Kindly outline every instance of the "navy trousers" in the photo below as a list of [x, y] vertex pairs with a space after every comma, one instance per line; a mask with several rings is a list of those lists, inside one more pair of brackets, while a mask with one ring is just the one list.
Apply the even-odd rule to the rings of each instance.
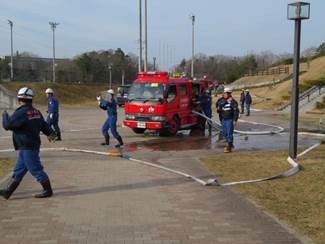
[[[59, 113], [55, 113], [49, 113], [47, 117], [47, 122], [49, 126], [53, 129], [54, 129], [54, 130], [56, 134], [60, 134], [61, 130], [60, 132], [59, 123]], [[51, 114], [52, 114], [52, 118], [51, 115]]]
[[250, 114], [250, 104], [246, 104], [246, 110], [247, 114]]
[[109, 130], [111, 130], [111, 132], [114, 138], [118, 138], [120, 136], [117, 131], [117, 116], [109, 116], [102, 127], [102, 134], [104, 137], [109, 135], [108, 134]]
[[18, 152], [18, 156], [15, 167], [13, 171], [13, 175], [12, 178], [16, 181], [20, 182], [28, 171], [29, 171], [34, 178], [40, 183], [45, 181], [48, 180], [48, 176], [44, 170], [40, 160], [39, 154], [39, 150], [21, 150]]

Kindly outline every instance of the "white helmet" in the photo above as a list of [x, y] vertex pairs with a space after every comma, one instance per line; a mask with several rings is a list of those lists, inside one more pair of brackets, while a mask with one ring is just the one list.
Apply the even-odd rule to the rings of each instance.
[[225, 87], [224, 89], [224, 93], [232, 93], [232, 88], [230, 87]]
[[49, 88], [47, 88], [45, 92], [47, 94], [54, 94], [54, 93], [53, 89]]
[[110, 94], [114, 95], [115, 94], [113, 89], [109, 89], [107, 92]]
[[18, 91], [17, 98], [23, 99], [27, 99], [32, 100], [33, 98], [33, 92], [30, 88], [26, 87], [25, 87], [23, 88], [22, 88]]

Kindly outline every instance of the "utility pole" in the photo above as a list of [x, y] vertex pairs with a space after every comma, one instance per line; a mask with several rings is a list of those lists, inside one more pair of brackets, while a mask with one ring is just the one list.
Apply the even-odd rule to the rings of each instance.
[[121, 85], [124, 86], [125, 80], [125, 71], [123, 68], [122, 73]]
[[112, 65], [110, 64], [108, 65], [109, 73], [109, 89], [112, 89]]
[[56, 67], [55, 60], [55, 31], [56, 27], [60, 24], [59, 23], [53, 22], [49, 22], [50, 25], [53, 32], [53, 51], [52, 68], [52, 82], [56, 83], [56, 76], [55, 71]]
[[144, 71], [147, 72], [148, 64], [148, 37], [147, 33], [148, 21], [148, 17], [147, 4], [147, 0], [145, 0], [145, 55], [144, 60], [145, 58], [144, 63]]
[[139, 58], [138, 71], [141, 72], [142, 72], [142, 47], [143, 49], [142, 44], [142, 0], [139, 0]]
[[153, 70], [156, 71], [156, 57], [153, 57]]
[[14, 78], [13, 69], [14, 65], [13, 64], [13, 22], [10, 20], [8, 20], [9, 26], [10, 24], [11, 36], [11, 60], [10, 66], [11, 68], [10, 79], [12, 82]]
[[194, 77], [194, 49], [195, 41], [194, 37], [195, 25], [195, 15], [191, 15], [190, 17], [192, 22], [192, 53], [191, 68], [191, 76], [193, 80]]

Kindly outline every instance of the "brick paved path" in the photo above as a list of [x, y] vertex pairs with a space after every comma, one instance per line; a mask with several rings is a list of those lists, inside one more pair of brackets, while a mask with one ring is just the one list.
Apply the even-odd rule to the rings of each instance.
[[[192, 243], [301, 243], [298, 239], [279, 224], [247, 201], [227, 188], [203, 187], [192, 181], [167, 172], [137, 164], [122, 159], [76, 153], [43, 152], [42, 157], [45, 167], [51, 178], [55, 192], [54, 197], [49, 199], [35, 199], [31, 196], [41, 188], [28, 174], [10, 201], [0, 200], [0, 243], [139, 243], [143, 244]], [[184, 170], [195, 175], [204, 177], [208, 174], [196, 158], [209, 152], [208, 150], [172, 152], [154, 152], [146, 149], [130, 152], [134, 156]], [[68, 146], [104, 150], [98, 146], [100, 136], [97, 130], [75, 133], [63, 133], [63, 142], [54, 146]], [[120, 129], [128, 142], [148, 139], [130, 133], [127, 129]], [[102, 114], [98, 113], [99, 120], [87, 121], [79, 125], [87, 129], [88, 123], [97, 126], [101, 124]], [[0, 149], [9, 148], [10, 140], [0, 139]], [[67, 128], [72, 127], [73, 116], [62, 124]], [[80, 110], [75, 110], [75, 117], [79, 116]], [[4, 132], [0, 130], [0, 136], [7, 136]], [[97, 111], [87, 111], [96, 115]], [[44, 147], [51, 146], [47, 142]], [[170, 159], [172, 154], [176, 160]]]

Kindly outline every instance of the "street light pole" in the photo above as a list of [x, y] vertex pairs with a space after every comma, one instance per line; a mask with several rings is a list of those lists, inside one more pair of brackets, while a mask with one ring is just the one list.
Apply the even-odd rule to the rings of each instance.
[[10, 75], [10, 79], [12, 82], [14, 77], [13, 70], [13, 66], [14, 68], [13, 61], [13, 22], [10, 20], [8, 20], [9, 26], [10, 24], [11, 36], [11, 62], [10, 60], [11, 64], [10, 62], [11, 71]]
[[294, 48], [293, 71], [292, 90], [291, 113], [290, 135], [289, 154], [292, 158], [296, 158], [297, 154], [298, 127], [299, 105], [299, 85], [300, 55], [300, 51], [301, 29], [301, 20], [295, 20], [295, 33]]
[[148, 41], [147, 28], [148, 20], [147, 22], [148, 17], [147, 14], [148, 16], [147, 7], [147, 0], [143, 0], [145, 1], [145, 47], [144, 51], [145, 49], [144, 64], [144, 71], [147, 72], [148, 60]]
[[55, 69], [56, 71], [55, 58], [55, 30], [57, 26], [58, 24], [59, 26], [59, 23], [51, 22], [48, 23], [50, 24], [53, 34], [53, 51], [52, 68], [52, 82], [56, 83], [56, 74]]
[[141, 72], [142, 70], [142, 47], [143, 49], [142, 44], [142, 0], [139, 0], [139, 54], [138, 71]]
[[194, 34], [195, 28], [195, 15], [191, 15], [190, 17], [192, 21], [192, 53], [191, 68], [191, 76], [193, 80], [194, 77], [194, 54], [195, 38], [195, 32]]
[[292, 159], [297, 157], [298, 128], [299, 110], [299, 82], [300, 60], [300, 53], [301, 31], [301, 19], [309, 19], [310, 9], [310, 3], [299, 2], [293, 3], [288, 5], [288, 19], [295, 20], [294, 48], [293, 69], [292, 91], [291, 106], [291, 113], [290, 132], [289, 151], [289, 155]]

